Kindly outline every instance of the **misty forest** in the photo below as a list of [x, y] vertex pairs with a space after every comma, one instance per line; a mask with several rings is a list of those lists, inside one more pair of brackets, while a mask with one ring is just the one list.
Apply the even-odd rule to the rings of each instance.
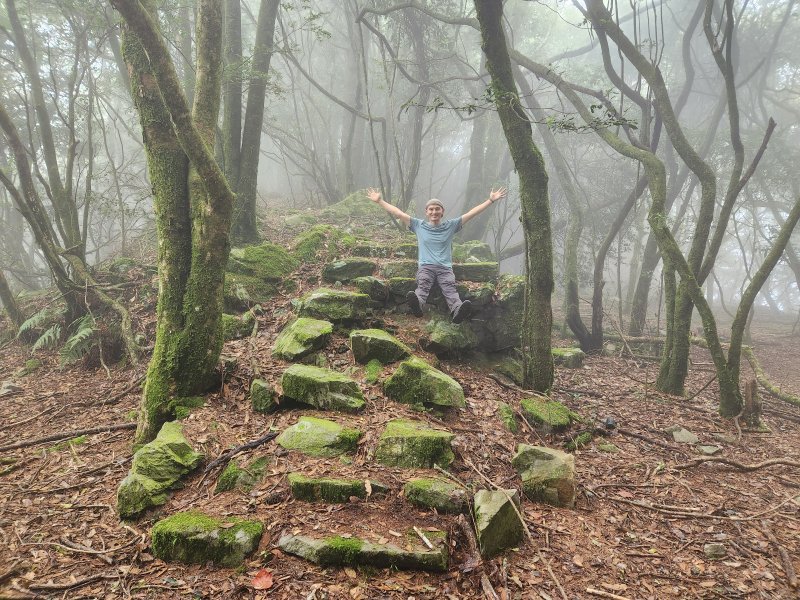
[[[0, 598], [575, 599], [789, 599], [800, 593], [800, 46], [800, 4], [794, 0], [283, 0], [0, 0], [0, 548]], [[447, 259], [429, 264], [425, 237], [440, 219], [457, 234], [443, 242]], [[444, 272], [428, 293], [427, 275]]]

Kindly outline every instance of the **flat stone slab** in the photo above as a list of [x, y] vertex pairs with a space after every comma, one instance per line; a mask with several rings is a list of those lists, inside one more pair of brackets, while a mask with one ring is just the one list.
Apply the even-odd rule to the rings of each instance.
[[358, 257], [352, 257], [338, 260], [323, 267], [322, 276], [323, 281], [331, 283], [338, 281], [345, 283], [349, 282], [357, 277], [368, 276], [373, 274], [377, 268], [377, 264], [373, 261], [366, 258]]
[[333, 324], [328, 321], [304, 317], [300, 317], [288, 324], [277, 337], [272, 348], [272, 355], [285, 360], [294, 361], [322, 348], [327, 342], [333, 330]]
[[448, 556], [447, 534], [443, 532], [433, 532], [425, 531], [424, 534], [435, 548], [429, 550], [414, 532], [406, 536], [407, 547], [402, 548], [393, 544], [378, 544], [352, 537], [347, 538], [336, 536], [320, 539], [302, 535], [284, 535], [278, 542], [278, 547], [284, 552], [301, 557], [320, 566], [362, 566], [366, 565], [381, 568], [391, 568], [403, 570], [417, 570], [437, 572], [443, 572], [447, 570]]
[[472, 240], [461, 243], [453, 244], [453, 258], [457, 263], [474, 262], [492, 262], [495, 257], [489, 245], [482, 241], [475, 240]]
[[402, 403], [412, 405], [463, 408], [466, 404], [463, 389], [459, 383], [449, 376], [430, 365], [421, 359], [413, 356], [400, 364], [395, 373], [384, 382], [384, 392], [389, 398]]
[[134, 454], [130, 472], [119, 485], [117, 495], [117, 510], [122, 519], [132, 519], [148, 508], [165, 504], [168, 497], [167, 492], [184, 476], [196, 468], [203, 458], [203, 454], [195, 453], [182, 433], [182, 425], [178, 422], [169, 422], [164, 424], [155, 439], [142, 447]]
[[457, 281], [489, 282], [497, 280], [499, 273], [499, 263], [495, 262], [471, 262], [467, 263], [460, 263], [453, 264], [453, 270]]
[[426, 350], [440, 356], [460, 355], [470, 353], [477, 349], [479, 343], [478, 338], [467, 323], [455, 324], [443, 319], [438, 318], [430, 321], [426, 326], [429, 335], [425, 346]]
[[447, 431], [433, 429], [420, 422], [397, 419], [389, 422], [379, 440], [375, 453], [375, 461], [386, 466], [413, 468], [432, 468], [434, 464], [444, 467], [450, 466], [455, 457], [451, 447], [451, 443], [455, 435]]
[[679, 425], [675, 425], [665, 429], [666, 433], [671, 434], [675, 443], [696, 444], [699, 442], [699, 438], [693, 433]]
[[467, 507], [467, 494], [465, 490], [456, 484], [441, 478], [419, 478], [408, 481], [404, 487], [403, 492], [404, 496], [411, 504], [420, 508], [436, 509], [440, 513], [459, 514]]
[[491, 491], [487, 490], [479, 490], [474, 497], [476, 532], [481, 555], [485, 558], [491, 558], [506, 549], [516, 546], [523, 540], [524, 534], [523, 524], [514, 506], [519, 507], [520, 499], [516, 489]]
[[[355, 497], [363, 499], [374, 494], [385, 494], [389, 488], [380, 482], [355, 479], [311, 478], [299, 473], [291, 473], [287, 476], [290, 487], [290, 491], [293, 497], [299, 500], [312, 502], [345, 503], [349, 502], [351, 497]], [[369, 483], [369, 492], [366, 488]]]
[[564, 348], [552, 348], [551, 352], [554, 360], [554, 364], [568, 368], [579, 368], [583, 366], [583, 361], [586, 355], [580, 348], [566, 347]]
[[373, 276], [364, 276], [353, 279], [351, 282], [360, 293], [367, 294], [373, 302], [385, 303], [389, 297], [389, 287], [385, 282]]
[[398, 261], [391, 261], [384, 264], [381, 269], [381, 273], [386, 279], [390, 279], [398, 277], [407, 278], [415, 278], [418, 268], [418, 264], [416, 260], [400, 260]]
[[276, 439], [276, 443], [287, 450], [295, 450], [311, 456], [322, 457], [334, 457], [355, 450], [362, 433], [358, 430], [346, 428], [332, 421], [311, 417], [304, 416], [299, 418], [298, 422], [284, 430]]
[[307, 365], [291, 365], [282, 375], [281, 382], [284, 396], [293, 400], [313, 406], [322, 410], [338, 410], [348, 412], [355, 412], [361, 410], [365, 404], [363, 395], [355, 381], [344, 375], [333, 370]]
[[318, 288], [302, 297], [297, 303], [299, 316], [328, 320], [334, 323], [357, 321], [366, 317], [370, 302], [370, 297], [366, 294], [326, 288]]
[[222, 567], [238, 567], [248, 555], [256, 550], [264, 530], [263, 523], [236, 519], [220, 520], [196, 511], [189, 511], [173, 515], [156, 523], [151, 530], [151, 544], [153, 555], [167, 562], [173, 561], [194, 564], [205, 564], [209, 562]]
[[279, 408], [279, 404], [277, 401], [277, 394], [272, 385], [267, 381], [260, 379], [254, 379], [251, 383], [250, 391], [251, 405], [254, 412], [261, 413], [269, 413], [273, 412]]
[[561, 507], [574, 507], [576, 490], [574, 456], [562, 451], [541, 446], [533, 446], [525, 444], [519, 444], [515, 455], [512, 459], [512, 466], [521, 474], [523, 494], [530, 499]]
[[352, 330], [349, 340], [352, 352], [357, 362], [365, 364], [374, 359], [380, 361], [383, 365], [398, 361], [411, 355], [411, 349], [399, 340], [384, 330], [377, 329]]
[[405, 302], [405, 299], [408, 292], [416, 290], [416, 281], [414, 277], [393, 277], [388, 279], [388, 286], [391, 298], [395, 301], [400, 303]]

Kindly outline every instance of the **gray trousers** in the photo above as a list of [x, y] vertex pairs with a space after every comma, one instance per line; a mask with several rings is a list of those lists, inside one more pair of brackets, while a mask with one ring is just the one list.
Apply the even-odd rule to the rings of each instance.
[[420, 305], [424, 305], [434, 284], [438, 283], [441, 290], [446, 301], [451, 314], [461, 306], [462, 302], [457, 292], [455, 276], [452, 268], [438, 265], [425, 264], [419, 266], [416, 277], [416, 282], [417, 286], [415, 292], [420, 302]]

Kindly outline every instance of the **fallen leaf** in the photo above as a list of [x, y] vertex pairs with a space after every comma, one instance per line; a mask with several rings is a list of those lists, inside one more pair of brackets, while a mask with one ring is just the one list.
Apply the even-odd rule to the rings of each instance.
[[252, 588], [259, 590], [263, 590], [271, 588], [273, 584], [273, 577], [271, 572], [266, 569], [262, 568], [257, 573], [251, 582]]
[[583, 562], [583, 558], [579, 555], [575, 555], [572, 559], [573, 564], [574, 564], [579, 567], [583, 567], [584, 566]]
[[396, 537], [403, 537], [401, 536], [403, 535], [398, 532], [391, 530], [389, 530], [388, 533], [393, 536]]
[[357, 574], [355, 570], [349, 567], [345, 567], [344, 570], [347, 576], [351, 578], [351, 579], [355, 579], [357, 578]]

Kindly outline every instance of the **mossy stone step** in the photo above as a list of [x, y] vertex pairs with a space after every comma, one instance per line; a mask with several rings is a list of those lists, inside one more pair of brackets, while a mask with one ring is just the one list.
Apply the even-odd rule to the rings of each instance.
[[358, 277], [373, 275], [378, 265], [373, 261], [366, 258], [358, 257], [352, 257], [338, 260], [323, 267], [322, 276], [323, 281], [331, 283], [339, 281], [346, 283]]
[[260, 522], [235, 519], [220, 520], [196, 511], [189, 511], [173, 515], [156, 523], [151, 530], [153, 555], [167, 562], [174, 561], [193, 564], [205, 564], [209, 562], [222, 567], [238, 567], [258, 546], [265, 527]]
[[303, 535], [284, 535], [278, 542], [278, 547], [284, 552], [301, 557], [320, 566], [367, 566], [405, 570], [417, 570], [443, 572], [447, 569], [448, 557], [447, 533], [426, 531], [425, 535], [434, 547], [433, 550], [424, 545], [413, 530], [407, 534], [405, 547], [389, 544], [374, 543], [354, 537], [335, 536], [319, 539]]
[[373, 276], [364, 276], [353, 279], [351, 282], [360, 293], [367, 294], [371, 300], [378, 303], [382, 303], [386, 302], [389, 296], [389, 287], [384, 281]]
[[352, 330], [349, 338], [352, 352], [356, 361], [365, 365], [375, 358], [383, 364], [388, 364], [408, 357], [411, 353], [411, 349], [399, 340], [384, 330], [377, 329]]
[[479, 490], [474, 497], [476, 532], [481, 554], [485, 558], [491, 558], [505, 549], [513, 547], [520, 543], [524, 536], [524, 525], [519, 516], [518, 509], [520, 503], [519, 494], [515, 489], [490, 491], [486, 490]]
[[355, 451], [358, 441], [362, 435], [360, 431], [344, 427], [335, 422], [313, 417], [303, 416], [293, 425], [284, 430], [276, 439], [276, 443], [285, 449], [298, 451], [311, 456], [320, 457], [332, 457]]
[[408, 501], [415, 506], [422, 508], [436, 509], [440, 513], [449, 513], [456, 514], [462, 512], [467, 505], [467, 495], [464, 489], [453, 483], [440, 478], [419, 478], [408, 481], [404, 487], [403, 494]]
[[552, 348], [551, 352], [554, 360], [554, 364], [568, 368], [581, 368], [586, 355], [580, 348], [568, 347], [563, 347], [561, 348]]
[[[364, 480], [354, 479], [320, 478], [312, 478], [299, 473], [291, 473], [287, 476], [292, 496], [299, 500], [314, 502], [343, 503], [349, 502], [351, 497], [364, 498], [368, 497], [367, 485]], [[370, 491], [369, 495], [378, 494], [385, 494], [389, 488], [385, 485], [376, 481], [369, 481]]]
[[348, 412], [355, 412], [361, 410], [365, 404], [363, 395], [355, 381], [345, 375], [329, 369], [306, 365], [293, 365], [284, 371], [281, 380], [284, 396], [293, 400], [316, 407], [322, 410], [338, 410]]
[[435, 464], [445, 468], [450, 465], [455, 457], [451, 447], [451, 443], [455, 435], [447, 431], [433, 429], [421, 422], [399, 419], [389, 421], [379, 440], [375, 453], [375, 461], [386, 466], [413, 468], [432, 468]]
[[384, 384], [384, 392], [391, 399], [405, 404], [446, 408], [452, 407], [461, 408], [466, 405], [463, 389], [454, 379], [417, 357], [413, 356], [400, 364], [392, 376], [388, 378]]
[[304, 317], [299, 317], [286, 326], [277, 337], [272, 348], [272, 355], [285, 360], [294, 361], [322, 348], [327, 342], [333, 330], [333, 324], [329, 321]]
[[521, 474], [523, 494], [530, 499], [561, 507], [574, 507], [576, 490], [574, 456], [562, 451], [541, 446], [533, 446], [525, 444], [519, 444], [515, 455], [512, 460], [512, 466]]
[[497, 280], [499, 273], [499, 263], [495, 262], [473, 262], [469, 263], [457, 263], [453, 264], [453, 270], [457, 281], [489, 282]]
[[523, 399], [520, 403], [522, 411], [528, 421], [539, 429], [545, 433], [562, 431], [569, 427], [572, 422], [579, 420], [579, 416], [560, 402], [536, 397]]
[[390, 279], [398, 277], [407, 278], [415, 278], [417, 273], [418, 265], [416, 260], [398, 260], [387, 262], [381, 267], [381, 275], [387, 279]]
[[236, 489], [240, 489], [246, 492], [250, 491], [261, 478], [268, 464], [269, 460], [266, 456], [256, 459], [244, 467], [234, 460], [230, 461], [219, 477], [215, 489], [215, 494]]
[[327, 288], [319, 288], [307, 294], [297, 301], [298, 311], [300, 316], [322, 319], [337, 323], [357, 321], [365, 318], [370, 304], [370, 297], [366, 294], [359, 293], [342, 290], [335, 290]]
[[251, 406], [254, 412], [261, 413], [272, 413], [280, 407], [277, 401], [277, 394], [272, 385], [267, 381], [260, 379], [254, 379], [251, 384], [250, 390]]
[[430, 321], [426, 326], [429, 336], [424, 349], [441, 357], [446, 356], [458, 356], [472, 352], [477, 349], [479, 342], [478, 338], [468, 324], [454, 324], [441, 318], [437, 318]]

